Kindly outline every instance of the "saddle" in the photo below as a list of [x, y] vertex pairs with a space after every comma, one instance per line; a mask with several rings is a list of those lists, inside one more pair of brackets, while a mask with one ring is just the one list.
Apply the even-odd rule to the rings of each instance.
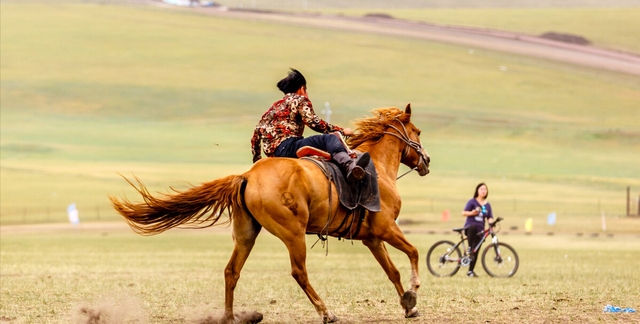
[[333, 181], [337, 190], [340, 202], [345, 208], [351, 211], [360, 206], [372, 212], [378, 212], [381, 210], [380, 203], [380, 198], [376, 172], [375, 167], [371, 160], [365, 168], [366, 174], [363, 180], [355, 182], [348, 182], [341, 169], [334, 163], [330, 161], [331, 155], [327, 152], [310, 146], [306, 146], [301, 148], [296, 152], [298, 157], [315, 163], [323, 172], [328, 179]]

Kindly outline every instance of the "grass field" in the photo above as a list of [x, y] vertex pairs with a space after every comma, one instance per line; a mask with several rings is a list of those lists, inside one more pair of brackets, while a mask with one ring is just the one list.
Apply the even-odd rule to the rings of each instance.
[[[3, 1], [0, 5], [0, 196], [0, 286], [0, 321], [12, 323], [87, 323], [73, 318], [82, 306], [145, 323], [187, 323], [220, 313], [223, 302], [223, 269], [231, 252], [231, 235], [217, 231], [174, 231], [147, 239], [122, 230], [75, 230], [33, 234], [12, 231], [10, 225], [66, 221], [66, 207], [76, 202], [82, 222], [119, 220], [108, 204], [107, 194], [138, 198], [117, 173], [138, 175], [153, 191], [165, 191], [170, 186], [181, 188], [248, 169], [250, 165], [249, 138], [260, 115], [280, 96], [274, 85], [293, 66], [307, 75], [312, 99], [319, 113], [327, 101], [333, 109], [332, 122], [344, 126], [376, 107], [413, 105], [413, 121], [422, 131], [422, 142], [432, 157], [431, 174], [423, 179], [412, 173], [397, 183], [404, 201], [400, 218], [423, 259], [430, 245], [445, 237], [443, 231], [463, 225], [459, 213], [478, 182], [487, 182], [495, 215], [506, 217], [501, 240], [515, 246], [522, 260], [520, 271], [510, 280], [492, 280], [480, 269], [481, 278], [473, 282], [462, 276], [436, 280], [421, 261], [423, 283], [418, 305], [424, 317], [409, 322], [403, 318], [390, 282], [362, 244], [331, 241], [329, 257], [318, 247], [310, 251], [308, 263], [312, 283], [331, 309], [346, 323], [490, 322], [494, 323], [637, 322], [637, 314], [601, 314], [605, 304], [639, 309], [639, 285], [637, 279], [639, 218], [625, 217], [625, 188], [630, 185], [632, 197], [640, 196], [640, 78], [524, 57], [418, 40], [226, 19], [123, 3]], [[289, 262], [282, 243], [264, 233], [248, 262], [236, 292], [238, 310], [256, 310], [265, 313], [265, 323], [317, 323], [317, 315], [289, 274]], [[622, 44], [630, 39], [607, 31], [635, 31], [634, 9], [602, 24], [603, 44]], [[501, 11], [458, 11], [471, 24], [484, 25], [480, 17], [498, 17]], [[409, 271], [405, 256], [389, 249], [406, 282]], [[529, 217], [534, 218], [534, 235], [523, 235], [522, 223]], [[618, 9], [585, 10], [592, 18], [610, 15]], [[559, 223], [546, 226], [546, 214], [556, 210]], [[548, 10], [549, 16], [569, 17], [570, 10]], [[450, 222], [439, 221], [443, 210], [451, 210]], [[426, 15], [449, 15], [444, 11], [417, 11]], [[601, 213], [606, 213], [607, 231], [602, 233]], [[542, 25], [549, 22], [547, 15], [536, 15]], [[517, 28], [536, 25], [532, 18]]]
[[[280, 98], [274, 85], [290, 65], [305, 71], [310, 82], [311, 98], [319, 108], [328, 100], [333, 108], [332, 122], [345, 126], [374, 107], [414, 105], [414, 121], [423, 131], [422, 139], [433, 160], [431, 174], [423, 179], [411, 174], [398, 183], [404, 198], [403, 217], [411, 217], [435, 226], [454, 227], [436, 222], [444, 208], [457, 213], [477, 182], [488, 181], [494, 208], [519, 226], [526, 217], [535, 217], [541, 225], [547, 213], [558, 211], [560, 231], [598, 231], [601, 211], [613, 220], [625, 213], [625, 188], [630, 185], [635, 198], [640, 185], [638, 109], [640, 82], [639, 78], [482, 50], [470, 54], [467, 48], [406, 39], [223, 19], [138, 6], [83, 4], [2, 3], [2, 77], [1, 89], [2, 224], [65, 221], [66, 206], [75, 201], [84, 220], [117, 220], [107, 203], [106, 194], [131, 194], [117, 174], [138, 174], [154, 190], [206, 181], [231, 173], [240, 173], [250, 166], [249, 137], [256, 121], [270, 103]], [[632, 233], [639, 229], [634, 221], [620, 218], [623, 222], [609, 227]], [[290, 46], [295, 39], [296, 51], [273, 51]]]
[[[420, 250], [422, 287], [419, 292], [418, 306], [423, 317], [408, 321], [404, 319], [393, 288], [380, 267], [362, 244], [330, 240], [328, 258], [320, 246], [309, 251], [308, 266], [311, 282], [330, 308], [345, 323], [489, 322], [494, 323], [633, 323], [638, 321], [638, 314], [602, 314], [605, 304], [640, 309], [640, 285], [637, 280], [638, 236], [599, 237], [503, 235], [499, 238], [515, 247], [522, 263], [515, 276], [509, 279], [491, 279], [478, 264], [479, 279], [468, 279], [462, 272], [451, 278], [435, 278], [426, 269], [424, 258], [430, 245], [441, 239], [453, 240], [454, 236], [411, 234], [407, 237]], [[66, 232], [32, 234], [3, 232], [0, 241], [2, 320], [11, 323], [89, 323], [77, 318], [81, 307], [131, 320], [127, 323], [200, 323], [205, 317], [221, 315], [224, 301], [223, 271], [232, 249], [231, 234], [208, 230], [194, 231], [173, 231], [154, 237], [141, 237], [129, 232], [108, 230], [78, 230]], [[245, 267], [236, 291], [236, 311], [261, 311], [265, 316], [264, 323], [315, 323], [319, 321], [314, 309], [290, 275], [289, 263], [283, 243], [267, 233], [262, 233]], [[407, 286], [409, 266], [405, 256], [391, 247], [390, 252]], [[315, 241], [314, 237], [308, 236], [308, 248]]]

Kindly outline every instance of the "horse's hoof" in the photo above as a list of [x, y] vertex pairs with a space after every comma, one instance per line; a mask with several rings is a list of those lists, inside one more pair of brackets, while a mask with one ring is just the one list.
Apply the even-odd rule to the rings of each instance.
[[405, 317], [408, 318], [418, 317], [421, 316], [421, 315], [415, 306], [411, 310], [406, 313]]
[[237, 323], [246, 324], [253, 324], [260, 323], [263, 319], [263, 315], [260, 313], [253, 311], [253, 312], [246, 313], [248, 312], [242, 312], [236, 316], [237, 322]]
[[406, 310], [411, 310], [415, 307], [417, 299], [417, 294], [413, 291], [406, 291], [403, 295], [401, 301], [401, 306]]
[[333, 323], [339, 321], [339, 320], [332, 312], [328, 312], [328, 314], [323, 317], [323, 323]]

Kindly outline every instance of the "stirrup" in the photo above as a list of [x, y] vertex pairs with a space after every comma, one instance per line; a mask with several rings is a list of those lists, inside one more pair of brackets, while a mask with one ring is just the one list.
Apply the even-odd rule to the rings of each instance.
[[370, 156], [368, 152], [365, 152], [357, 157], [353, 163], [355, 164], [347, 174], [347, 181], [351, 182], [355, 181], [359, 181], [365, 178], [366, 174], [365, 168], [369, 164], [370, 160]]

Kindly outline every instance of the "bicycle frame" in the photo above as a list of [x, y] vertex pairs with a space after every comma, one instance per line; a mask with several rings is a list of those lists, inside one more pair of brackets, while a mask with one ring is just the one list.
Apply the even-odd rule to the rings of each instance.
[[[514, 275], [518, 268], [519, 260], [517, 253], [510, 245], [498, 242], [497, 233], [499, 230], [494, 226], [503, 219], [499, 216], [488, 228], [481, 231], [474, 235], [482, 236], [476, 246], [469, 246], [467, 251], [467, 245], [464, 241], [469, 241], [464, 232], [464, 228], [455, 228], [454, 231], [460, 233], [460, 241], [456, 243], [448, 240], [442, 240], [432, 245], [427, 255], [427, 266], [430, 272], [437, 277], [448, 277], [454, 275], [459, 270], [461, 266], [469, 266], [475, 258], [482, 262], [482, 266], [489, 275], [493, 277], [510, 277]], [[489, 235], [493, 236], [490, 243], [481, 254], [480, 250], [483, 243], [488, 240]], [[459, 253], [462, 246], [464, 253]]]
[[[492, 236], [492, 243], [497, 243], [498, 242], [496, 234], [493, 230], [493, 225], [490, 225], [488, 229], [483, 230], [476, 235], [482, 235], [482, 239], [480, 241], [473, 250], [471, 254], [475, 254], [480, 249], [481, 245], [485, 242], [486, 238], [490, 235]], [[467, 248], [464, 242], [467, 241], [468, 243], [468, 238], [464, 236], [464, 231], [460, 231], [461, 240], [451, 248], [451, 251], [454, 251], [458, 246], [462, 245], [464, 256], [467, 252]], [[457, 259], [447, 259], [450, 261], [456, 261], [461, 264], [461, 259], [455, 260]], [[498, 221], [494, 222], [495, 225]]]

